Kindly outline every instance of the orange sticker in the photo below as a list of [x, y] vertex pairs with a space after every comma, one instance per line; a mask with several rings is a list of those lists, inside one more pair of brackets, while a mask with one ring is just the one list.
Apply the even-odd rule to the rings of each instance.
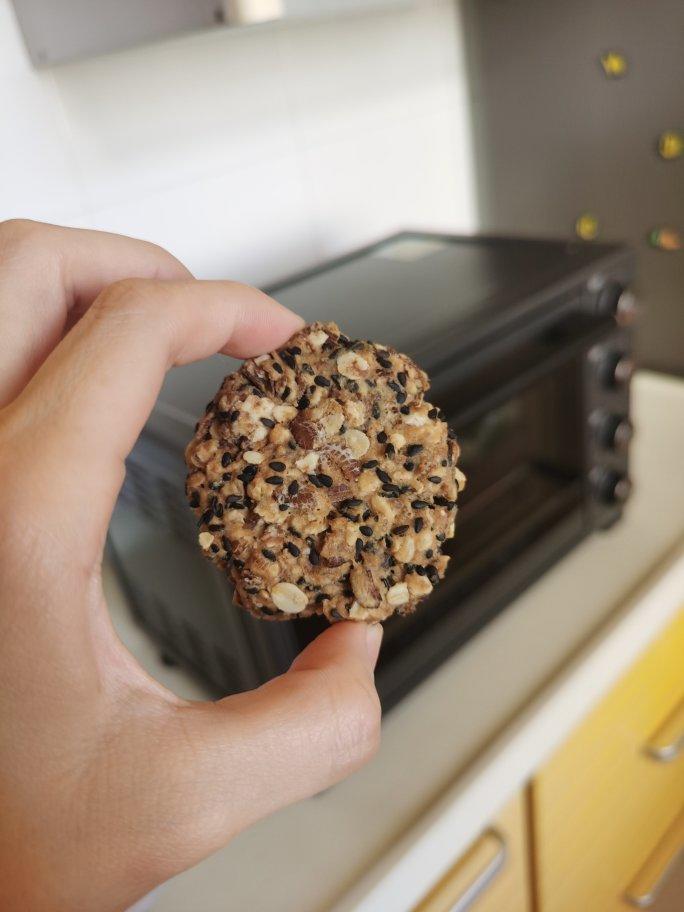
[[649, 237], [649, 243], [653, 248], [668, 252], [675, 252], [681, 250], [682, 246], [682, 239], [680, 234], [676, 229], [664, 227], [651, 230]]
[[619, 52], [615, 51], [609, 51], [601, 55], [600, 61], [605, 74], [609, 78], [615, 79], [623, 77], [626, 73], [628, 68], [627, 60], [625, 56]]

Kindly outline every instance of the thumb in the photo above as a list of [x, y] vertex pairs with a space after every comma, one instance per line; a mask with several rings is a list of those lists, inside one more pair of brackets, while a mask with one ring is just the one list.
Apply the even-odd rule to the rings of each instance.
[[372, 757], [380, 742], [380, 707], [373, 676], [382, 638], [381, 626], [342, 621], [325, 631], [300, 654], [288, 672], [252, 692], [229, 697], [215, 703], [192, 704], [178, 708], [183, 737], [174, 739], [174, 764], [184, 787], [166, 791], [187, 821], [194, 840], [189, 840], [174, 808], [174, 832], [182, 837], [179, 848], [186, 857], [175, 859], [185, 868], [214, 851], [242, 829], [279, 808], [316, 793], [338, 782]]

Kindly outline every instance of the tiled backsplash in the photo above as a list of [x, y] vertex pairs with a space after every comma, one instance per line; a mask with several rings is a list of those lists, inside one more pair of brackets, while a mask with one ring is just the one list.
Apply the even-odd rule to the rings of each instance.
[[21, 216], [106, 229], [144, 237], [168, 247], [201, 277], [233, 277], [261, 284], [404, 226], [472, 230], [475, 221], [470, 135], [459, 6], [448, 0], [419, 0], [409, 9], [286, 26], [201, 34], [41, 72], [31, 68], [8, 0], [0, 2], [0, 218]]

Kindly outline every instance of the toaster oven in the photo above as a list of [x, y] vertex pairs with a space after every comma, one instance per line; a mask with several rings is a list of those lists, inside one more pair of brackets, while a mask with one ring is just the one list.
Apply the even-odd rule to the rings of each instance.
[[[431, 376], [430, 399], [443, 410], [458, 439], [468, 483], [459, 500], [456, 535], [446, 548], [452, 559], [444, 581], [413, 615], [389, 619], [376, 679], [385, 708], [393, 705], [581, 539], [618, 521], [629, 493], [629, 384], [632, 368], [630, 328], [635, 312], [632, 253], [621, 246], [504, 238], [460, 237], [421, 233], [403, 233], [275, 285], [268, 292], [308, 320], [335, 320], [350, 337], [375, 339], [410, 354]], [[193, 670], [219, 696], [253, 687], [286, 669], [299, 650], [326, 624], [318, 618], [281, 623], [260, 622], [233, 605], [229, 582], [199, 552], [195, 519], [185, 502], [183, 451], [204, 405], [236, 362], [218, 356], [170, 372], [149, 422], [129, 458], [125, 483], [110, 529], [110, 547], [137, 617], [158, 641], [164, 656]]]

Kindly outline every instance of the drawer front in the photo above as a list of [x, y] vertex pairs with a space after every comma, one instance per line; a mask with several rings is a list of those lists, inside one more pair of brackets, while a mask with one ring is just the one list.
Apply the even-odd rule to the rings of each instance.
[[414, 912], [519, 912], [531, 912], [528, 870], [528, 846], [524, 797], [521, 792], [504, 808], [499, 816], [459, 859], [429, 894], [415, 907]]
[[631, 907], [625, 898], [627, 887], [684, 806], [684, 753], [678, 745], [684, 697], [684, 609], [658, 640], [593, 711], [539, 773], [532, 786], [535, 857], [540, 912], [625, 912]]

